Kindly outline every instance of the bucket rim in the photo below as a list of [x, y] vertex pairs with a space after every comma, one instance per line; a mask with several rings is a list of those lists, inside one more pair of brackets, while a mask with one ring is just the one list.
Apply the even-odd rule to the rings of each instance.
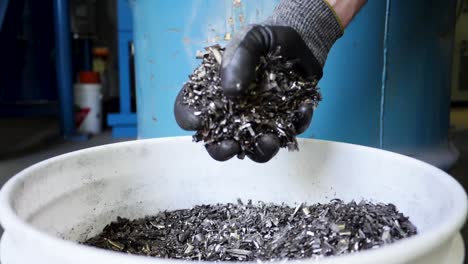
[[[314, 139], [299, 139], [299, 141], [314, 144], [329, 144], [368, 152], [385, 157], [390, 157], [398, 162], [412, 163], [422, 169], [432, 171], [431, 175], [446, 185], [450, 187], [450, 195], [455, 202], [454, 207], [439, 225], [415, 236], [403, 239], [376, 249], [366, 250], [350, 254], [322, 258], [319, 263], [327, 264], [346, 263], [378, 263], [390, 259], [396, 263], [405, 262], [423, 255], [427, 252], [435, 249], [440, 245], [449, 241], [456, 236], [466, 221], [468, 209], [468, 202], [467, 195], [463, 187], [450, 175], [438, 168], [419, 160], [393, 152], [354, 144]], [[59, 162], [83, 154], [108, 149], [115, 149], [124, 147], [153, 144], [171, 141], [191, 141], [191, 137], [187, 136], [147, 139], [109, 144], [71, 152], [48, 159], [35, 164], [19, 172], [4, 185], [0, 191], [0, 223], [8, 234], [30, 241], [40, 242], [40, 246], [44, 248], [56, 248], [54, 255], [65, 257], [73, 254], [73, 258], [80, 261], [101, 260], [107, 263], [135, 263], [144, 264], [155, 263], [153, 258], [131, 255], [127, 255], [107, 250], [99, 249], [79, 244], [73, 241], [65, 240], [39, 230], [22, 219], [15, 213], [13, 197], [15, 192], [20, 188], [26, 178], [30, 177], [31, 172], [53, 162]], [[156, 259], [161, 263], [187, 263], [187, 260], [165, 259]], [[310, 259], [289, 260], [288, 262], [300, 263], [310, 261]], [[276, 261], [270, 263], [282, 263], [285, 261]], [[248, 264], [257, 262], [241, 262]]]

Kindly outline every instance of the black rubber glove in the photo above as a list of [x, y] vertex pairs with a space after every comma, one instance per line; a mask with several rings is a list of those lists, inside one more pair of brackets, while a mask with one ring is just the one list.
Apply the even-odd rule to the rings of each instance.
[[[263, 25], [252, 25], [235, 35], [234, 39], [228, 44], [224, 53], [220, 75], [222, 87], [226, 96], [231, 97], [243, 96], [246, 91], [255, 79], [255, 70], [261, 57], [275, 51], [280, 47], [280, 52], [283, 57], [295, 61], [295, 70], [305, 78], [320, 80], [322, 76], [322, 67], [330, 47], [342, 33], [341, 27], [331, 8], [322, 0], [303, 0], [301, 1], [283, 1], [277, 8], [274, 14]], [[276, 135], [267, 134], [258, 138], [256, 148], [253, 153], [247, 153], [248, 157], [257, 162], [266, 162], [276, 155], [280, 148], [280, 142]], [[180, 127], [186, 130], [198, 130], [201, 124], [200, 120], [188, 106], [181, 103], [182, 90], [177, 97], [174, 110], [176, 119]], [[211, 157], [219, 161], [226, 161], [239, 153], [240, 147], [236, 140], [228, 139], [224, 141], [205, 146]], [[297, 134], [301, 134], [309, 127], [313, 113], [313, 108], [309, 105], [297, 109], [301, 118], [294, 124]], [[305, 16], [299, 17], [303, 12], [307, 12]]]

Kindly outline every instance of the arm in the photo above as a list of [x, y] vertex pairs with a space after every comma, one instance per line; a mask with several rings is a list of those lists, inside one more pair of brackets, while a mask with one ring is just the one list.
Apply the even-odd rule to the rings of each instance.
[[[231, 98], [246, 96], [246, 91], [255, 82], [256, 70], [261, 58], [280, 48], [281, 55], [286, 58], [295, 61], [295, 70], [306, 79], [319, 81], [323, 74], [323, 67], [330, 49], [336, 41], [344, 33], [344, 29], [364, 4], [367, 0], [282, 0], [269, 18], [262, 23], [248, 26], [236, 34], [226, 47], [223, 55], [220, 73], [221, 85], [225, 96]], [[277, 135], [273, 132], [256, 138], [255, 149], [246, 155], [251, 159], [257, 162], [267, 162], [276, 155], [280, 148], [280, 142]], [[206, 146], [208, 153], [215, 159], [221, 161], [227, 160], [237, 155], [241, 147], [240, 143], [230, 137], [218, 142], [213, 142]], [[187, 130], [198, 130], [202, 124], [199, 117], [191, 107], [180, 103], [180, 93], [175, 104], [175, 117], [180, 127]], [[304, 132], [310, 125], [314, 108], [310, 105], [303, 105], [298, 109], [290, 109], [300, 116], [294, 120], [291, 134], [295, 136]]]
[[346, 28], [352, 20], [354, 17], [364, 5], [367, 1], [368, 0], [326, 0], [326, 1], [333, 9], [336, 14], [339, 18], [343, 27]]

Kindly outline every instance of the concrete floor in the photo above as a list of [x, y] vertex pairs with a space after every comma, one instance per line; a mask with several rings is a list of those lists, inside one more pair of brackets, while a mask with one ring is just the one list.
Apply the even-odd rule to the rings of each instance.
[[[100, 135], [92, 137], [86, 141], [67, 141], [60, 139], [58, 126], [55, 120], [45, 119], [34, 120], [28, 119], [21, 123], [13, 121], [6, 124], [7, 120], [0, 120], [0, 155], [0, 187], [9, 179], [21, 170], [39, 162], [58, 155], [87, 148], [124, 141], [113, 139], [110, 132], [105, 132]], [[4, 231], [0, 225], [0, 237]]]
[[[12, 123], [10, 121], [7, 126], [4, 120], [0, 120], [0, 159], [0, 187], [12, 176], [21, 170], [31, 165], [46, 159], [65, 153], [90, 147], [122, 141], [111, 138], [110, 132], [106, 132], [87, 141], [77, 142], [64, 141], [59, 139], [57, 126], [54, 120], [42, 119], [44, 120], [30, 120]], [[465, 130], [465, 124], [456, 124], [452, 137], [454, 143], [460, 152], [460, 157], [458, 163], [449, 172], [468, 190], [468, 130]], [[465, 242], [468, 242], [468, 228], [464, 228], [462, 232]], [[468, 122], [468, 110], [466, 118], [461, 118], [457, 115], [458, 122]], [[3, 232], [0, 226], [0, 237]], [[462, 129], [457, 131], [460, 127]]]
[[[23, 169], [29, 166], [52, 157], [66, 153], [86, 148], [107, 144], [119, 142], [123, 140], [118, 140], [112, 139], [110, 131], [91, 138], [87, 141], [77, 142], [66, 141], [55, 138], [50, 138], [29, 148], [15, 149], [15, 153], [10, 154], [5, 158], [8, 154], [3, 153], [3, 159], [0, 159], [0, 187], [12, 176]], [[0, 148], [2, 148], [1, 144]]]

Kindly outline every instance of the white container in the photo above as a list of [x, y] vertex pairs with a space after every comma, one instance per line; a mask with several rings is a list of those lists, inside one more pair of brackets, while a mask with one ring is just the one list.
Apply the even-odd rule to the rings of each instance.
[[2, 240], [0, 256], [2, 264], [34, 263], [39, 264], [69, 264], [110, 263], [115, 264], [188, 263], [184, 261], [155, 259], [127, 255], [83, 246], [73, 242], [96, 234], [110, 221], [119, 216], [135, 218], [155, 213], [163, 209], [185, 208], [202, 203], [233, 202], [238, 198], [280, 203], [285, 202], [292, 205], [296, 202], [326, 202], [333, 198], [340, 198], [346, 201], [365, 199], [394, 204], [418, 226], [420, 234], [381, 248], [338, 257], [331, 257], [319, 261], [305, 260], [299, 263], [355, 264], [408, 263], [429, 264], [462, 263], [464, 255], [463, 244], [459, 236], [459, 231], [465, 221], [467, 210], [467, 198], [464, 190], [453, 178], [437, 168], [408, 157], [375, 149], [348, 144], [311, 140], [300, 140], [300, 152], [289, 153], [284, 150], [268, 164], [257, 164], [247, 160], [234, 160], [222, 163], [212, 160], [205, 151], [202, 145], [193, 143], [189, 137], [134, 141], [98, 147], [63, 155], [37, 164], [21, 172], [6, 184], [0, 192], [0, 221], [6, 232]]
[[83, 84], [79, 83], [74, 85], [74, 94], [75, 106], [79, 109], [76, 109], [75, 116], [75, 120], [78, 132], [85, 134], [99, 134], [102, 129], [102, 101], [101, 84]]

